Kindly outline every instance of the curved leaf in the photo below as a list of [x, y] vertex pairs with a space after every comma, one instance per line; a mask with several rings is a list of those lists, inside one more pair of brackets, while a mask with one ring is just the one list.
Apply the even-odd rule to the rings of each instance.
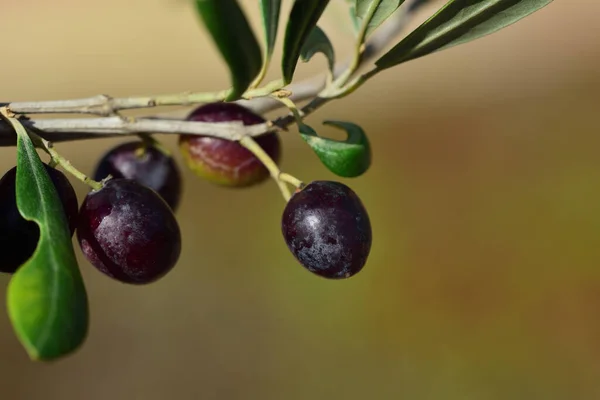
[[263, 26], [265, 38], [265, 64], [268, 64], [272, 56], [277, 37], [281, 4], [281, 0], [260, 0], [261, 19]]
[[232, 90], [225, 100], [230, 101], [238, 99], [248, 88], [260, 71], [262, 66], [262, 53], [256, 38], [242, 10], [236, 0], [195, 0], [196, 8], [201, 19], [212, 37], [222, 56], [228, 65], [231, 74]]
[[327, 59], [330, 72], [333, 73], [335, 61], [335, 52], [331, 42], [325, 33], [316, 25], [304, 44], [301, 51], [300, 58], [303, 62], [308, 62], [317, 52], [323, 53]]
[[289, 84], [292, 80], [302, 48], [307, 39], [319, 20], [328, 4], [330, 0], [295, 0], [287, 23], [284, 41], [282, 61], [282, 71], [284, 84]]
[[313, 128], [305, 124], [300, 124], [299, 129], [302, 137], [313, 150], [324, 165], [332, 172], [339, 176], [348, 178], [357, 177], [361, 175], [367, 171], [371, 164], [371, 150], [369, 142], [363, 129], [359, 126], [353, 123], [338, 121], [324, 121], [323, 124], [335, 127], [346, 131], [349, 137], [344, 141], [340, 141], [327, 138], [319, 137]]
[[357, 17], [359, 21], [364, 19], [369, 13], [370, 7], [375, 6], [376, 8], [373, 15], [368, 24], [365, 37], [367, 37], [399, 8], [404, 1], [405, 0], [355, 0], [356, 4], [355, 8]]
[[37, 248], [31, 258], [20, 267], [11, 278], [7, 293], [7, 304], [9, 316], [16, 333], [31, 358], [39, 360], [51, 360], [74, 352], [85, 340], [88, 330], [88, 301], [85, 288], [75, 256], [66, 217], [56, 190], [45, 169], [29, 137], [20, 123], [13, 122], [18, 135], [17, 142], [17, 165], [16, 194], [18, 209], [25, 219], [36, 222], [40, 229], [40, 237]]
[[434, 15], [401, 41], [387, 53], [375, 62], [379, 70], [386, 69], [407, 61], [414, 59], [486, 36], [514, 23], [551, 3], [554, 0], [451, 0]]

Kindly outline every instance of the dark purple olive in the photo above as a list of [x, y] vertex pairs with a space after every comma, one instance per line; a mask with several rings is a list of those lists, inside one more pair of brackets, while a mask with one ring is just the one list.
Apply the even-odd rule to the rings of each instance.
[[181, 236], [180, 229], [172, 210], [164, 200], [153, 190], [132, 180], [122, 179], [113, 179], [106, 182], [103, 188], [88, 193], [80, 209], [77, 237], [83, 253], [91, 264], [105, 274], [124, 283], [135, 284], [145, 284], [153, 282], [167, 274], [177, 262], [181, 252]]
[[169, 156], [152, 146], [146, 146], [140, 141], [121, 144], [107, 152], [99, 162], [94, 175], [95, 180], [100, 181], [110, 175], [115, 179], [131, 179], [156, 191], [169, 205], [175, 212], [178, 207], [182, 191], [182, 181], [179, 170], [173, 158]]
[[284, 209], [282, 220], [282, 233], [289, 249], [296, 258], [306, 269], [320, 276], [332, 279], [348, 278], [361, 271], [367, 261], [372, 242], [372, 231], [369, 217], [365, 208], [357, 195], [348, 187], [342, 183], [330, 181], [314, 181], [293, 195]]

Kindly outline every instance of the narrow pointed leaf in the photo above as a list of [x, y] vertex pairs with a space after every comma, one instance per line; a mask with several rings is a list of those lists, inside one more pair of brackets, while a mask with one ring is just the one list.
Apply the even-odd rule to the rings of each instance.
[[18, 134], [17, 143], [17, 166], [16, 195], [18, 208], [23, 217], [38, 224], [40, 231], [40, 238], [33, 256], [19, 268], [12, 277], [8, 287], [7, 296], [8, 313], [16, 334], [31, 358], [38, 360], [52, 360], [75, 351], [85, 340], [88, 330], [88, 301], [86, 292], [73, 249], [70, 232], [65, 214], [57, 193], [29, 137], [20, 123], [16, 122], [15, 128]]
[[349, 12], [352, 25], [353, 29], [356, 35], [360, 30], [360, 20], [357, 15], [356, 6], [356, 0], [345, 0], [348, 4], [348, 12]]
[[361, 21], [368, 15], [370, 7], [377, 3], [375, 12], [372, 17], [368, 22], [366, 33], [366, 38], [372, 33], [396, 11], [405, 0], [356, 0], [355, 10], [356, 9], [357, 18]]
[[336, 128], [345, 130], [348, 135], [347, 139], [343, 141], [320, 137], [313, 128], [305, 124], [301, 124], [299, 128], [301, 136], [313, 150], [321, 161], [330, 171], [339, 176], [348, 178], [357, 177], [365, 173], [371, 165], [371, 150], [369, 142], [363, 129], [359, 126], [353, 123], [338, 121], [325, 121], [323, 125], [328, 125]]
[[300, 58], [304, 62], [308, 62], [317, 53], [323, 53], [328, 61], [329, 70], [333, 73], [335, 62], [335, 52], [331, 42], [323, 30], [316, 26], [315, 27], [309, 36], [302, 49]]
[[286, 85], [291, 82], [301, 53], [301, 49], [319, 20], [328, 4], [330, 0], [295, 0], [291, 10], [286, 28], [283, 50], [282, 63], [282, 73], [284, 82]]
[[237, 1], [233, 0], [195, 0], [196, 8], [201, 20], [208, 31], [229, 68], [232, 82], [232, 89], [226, 100], [230, 101], [238, 99], [247, 89], [260, 72], [262, 65], [262, 55], [260, 47], [254, 33]]
[[279, 23], [281, 4], [281, 0], [260, 0], [261, 19], [263, 25], [265, 40], [265, 58], [264, 62], [268, 64], [272, 56], [275, 46]]
[[407, 61], [415, 59], [438, 51], [469, 42], [493, 33], [518, 21], [551, 3], [554, 0], [450, 0], [444, 7], [400, 42], [376, 62], [378, 69], [383, 70]]

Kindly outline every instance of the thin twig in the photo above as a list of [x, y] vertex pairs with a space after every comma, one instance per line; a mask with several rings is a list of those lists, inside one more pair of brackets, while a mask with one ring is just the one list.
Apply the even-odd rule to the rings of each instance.
[[[400, 9], [395, 13], [383, 24], [374, 32], [365, 45], [360, 64], [357, 71], [365, 67], [386, 49], [399, 36], [409, 23], [411, 18], [418, 9], [414, 7], [414, 4], [422, 5], [422, 0], [406, 0]], [[327, 74], [325, 73], [287, 86], [286, 89], [292, 92], [290, 99], [297, 104], [307, 100], [312, 100], [321, 92], [325, 89]], [[277, 110], [284, 106], [281, 102], [270, 97], [263, 97], [250, 100], [240, 100], [236, 102], [260, 114]], [[334, 79], [339, 78], [348, 68], [351, 63], [352, 58], [335, 65], [334, 72]], [[321, 106], [325, 104], [320, 101], [317, 101]], [[166, 113], [161, 116], [168, 116], [168, 113]]]
[[[117, 110], [137, 108], [148, 108], [160, 105], [189, 105], [199, 102], [213, 101], [227, 92], [226, 91], [213, 93], [189, 93], [151, 97], [117, 98], [102, 95], [84, 99], [44, 102], [16, 102], [5, 104], [14, 113], [70, 113], [75, 112], [108, 116], [103, 118], [41, 119], [24, 120], [23, 124], [30, 128], [34, 128], [47, 139], [55, 142], [137, 135], [141, 133], [182, 134], [193, 134], [213, 136], [238, 141], [243, 135], [259, 136], [274, 128], [284, 129], [295, 121], [292, 113], [282, 116], [269, 123], [246, 126], [235, 123], [211, 123], [183, 121], [169, 116], [174, 114], [165, 113], [145, 118], [124, 118], [111, 116]], [[406, 0], [401, 8], [371, 36], [364, 50], [359, 69], [365, 67], [391, 43], [406, 26], [415, 10], [412, 5], [420, 0]], [[331, 100], [318, 96], [326, 87], [326, 73], [285, 87], [293, 93], [289, 98], [296, 104], [310, 99], [308, 104], [302, 108], [301, 113], [305, 117]], [[273, 81], [263, 88], [249, 92], [250, 99], [237, 101], [257, 113], [263, 114], [284, 107], [280, 101], [266, 95], [277, 88], [278, 81]], [[0, 123], [0, 146], [13, 146], [16, 142], [13, 130], [5, 124]], [[345, 72], [352, 61], [347, 61], [337, 65], [333, 75], [338, 77]]]
[[280, 179], [281, 171], [276, 163], [261, 147], [254, 139], [249, 136], [245, 136], [240, 139], [239, 143], [254, 154], [268, 170], [272, 178], [277, 184], [286, 202], [291, 198], [291, 193], [285, 182]]
[[[239, 141], [242, 135], [259, 136], [273, 129], [269, 122], [249, 126], [245, 126], [240, 122], [212, 123], [193, 121], [167, 120], [136, 118], [107, 117], [108, 118], [57, 119], [22, 120], [23, 125], [29, 128], [34, 128], [45, 133], [53, 133], [53, 142], [66, 141], [72, 137], [85, 138], [94, 138], [111, 136], [134, 135], [149, 132], [153, 133], [206, 135]], [[14, 134], [7, 125], [0, 124], [0, 144], [4, 133]]]
[[284, 182], [288, 183], [294, 186], [299, 189], [303, 187], [304, 187], [304, 182], [303, 182], [299, 179], [287, 173], [281, 172], [279, 175], [279, 179]]
[[[220, 101], [226, 98], [229, 90], [211, 93], [196, 93], [192, 92], [151, 96], [119, 98], [113, 98], [107, 95], [100, 95], [88, 98], [68, 100], [29, 102], [13, 102], [6, 105], [11, 112], [18, 114], [90, 114], [107, 117], [114, 115], [117, 111], [162, 106], [184, 106], [216, 101]], [[245, 95], [248, 99], [267, 95], [282, 86], [282, 81], [278, 80], [270, 83], [261, 88], [248, 91]]]
[[103, 184], [92, 179], [73, 166], [71, 162], [58, 153], [54, 148], [52, 142], [40, 137], [32, 131], [28, 131], [29, 136], [33, 139], [34, 137], [39, 144], [40, 144], [42, 149], [51, 157], [52, 164], [56, 166], [57, 165], [61, 167], [79, 180], [90, 187], [94, 190], [98, 190], [102, 188]]

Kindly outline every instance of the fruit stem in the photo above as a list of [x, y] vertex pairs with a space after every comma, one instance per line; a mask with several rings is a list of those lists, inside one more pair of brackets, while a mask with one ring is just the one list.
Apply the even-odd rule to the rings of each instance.
[[[291, 192], [289, 188], [286, 184], [286, 180], [282, 177], [282, 173], [278, 166], [274, 161], [260, 146], [252, 137], [245, 135], [239, 141], [240, 145], [241, 145], [253, 153], [263, 164], [269, 171], [271, 176], [277, 184], [286, 202], [291, 198]], [[295, 181], [300, 181], [292, 177]]]
[[50, 164], [54, 167], [58, 165], [62, 167], [66, 171], [85, 184], [89, 186], [94, 190], [98, 190], [104, 187], [102, 183], [93, 180], [81, 172], [72, 165], [71, 162], [66, 159], [57, 152], [53, 147], [53, 143], [41, 137], [30, 130], [27, 130], [27, 132], [35, 144], [43, 149], [51, 158]]
[[279, 179], [296, 187], [297, 188], [302, 188], [305, 186], [304, 182], [303, 182], [297, 178], [287, 173], [281, 172], [279, 174]]
[[292, 113], [296, 123], [299, 125], [302, 124], [302, 117], [301, 112], [293, 101], [289, 98], [275, 95], [270, 96], [285, 105]]

